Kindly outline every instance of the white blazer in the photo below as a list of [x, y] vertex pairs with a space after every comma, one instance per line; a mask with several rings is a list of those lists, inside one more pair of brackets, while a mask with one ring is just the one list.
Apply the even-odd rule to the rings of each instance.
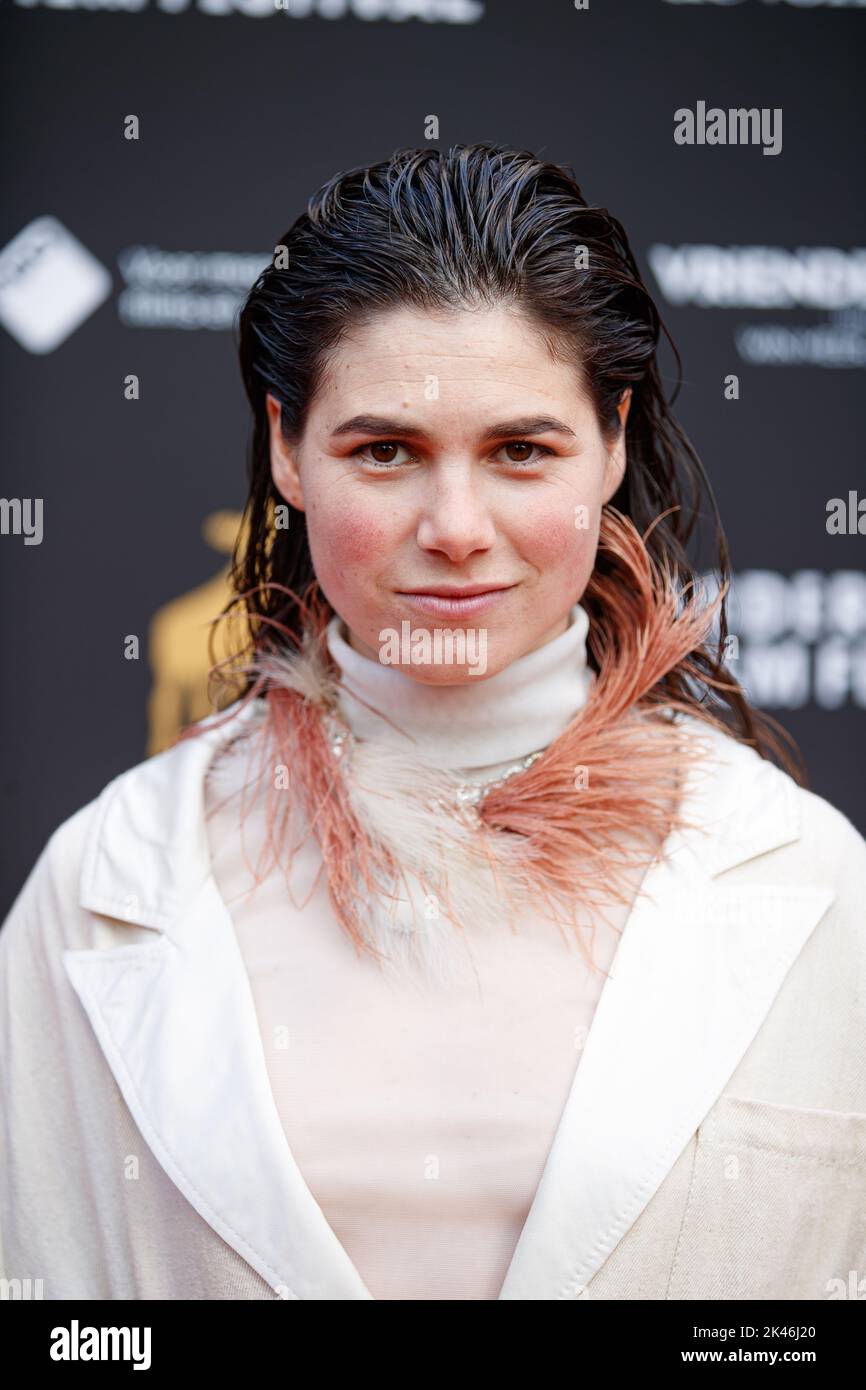
[[[690, 779], [685, 812], [696, 825], [670, 837], [666, 859], [653, 865], [623, 934], [500, 1299], [829, 1299], [866, 1295], [866, 842], [842, 814], [734, 739], [711, 733], [712, 756]], [[123, 773], [52, 835], [0, 931], [0, 1272], [6, 1280], [40, 1280], [48, 1299], [371, 1299], [370, 1294], [304, 1181], [287, 1143], [271, 1093], [253, 1000], [229, 913], [216, 891], [202, 814], [206, 766], [237, 723], [208, 731]]]

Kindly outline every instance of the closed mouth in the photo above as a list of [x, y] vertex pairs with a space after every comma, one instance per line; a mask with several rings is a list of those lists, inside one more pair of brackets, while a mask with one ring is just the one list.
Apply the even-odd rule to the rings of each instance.
[[466, 599], [493, 592], [498, 592], [515, 586], [504, 584], [489, 584], [487, 585], [476, 585], [463, 588], [427, 588], [398, 592], [410, 596], [425, 596], [453, 600]]

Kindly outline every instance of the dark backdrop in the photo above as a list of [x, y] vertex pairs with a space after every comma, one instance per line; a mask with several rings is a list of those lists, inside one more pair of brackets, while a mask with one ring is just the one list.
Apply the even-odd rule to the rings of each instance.
[[[741, 642], [735, 669], [756, 701], [787, 725], [804, 750], [814, 786], [866, 832], [862, 747], [866, 693], [866, 536], [857, 533], [857, 501], [866, 498], [862, 440], [866, 320], [862, 142], [864, 4], [757, 0], [595, 0], [583, 11], [565, 0], [291, 0], [288, 11], [253, 0], [2, 2], [5, 197], [0, 215], [0, 354], [4, 371], [2, 589], [3, 861], [0, 912], [8, 906], [52, 829], [153, 746], [155, 721], [171, 719], [173, 693], [185, 686], [183, 629], [218, 595], [227, 534], [245, 498], [246, 405], [237, 368], [232, 321], [240, 297], [313, 190], [336, 171], [426, 143], [427, 117], [439, 118], [438, 147], [479, 139], [508, 143], [572, 165], [587, 197], [619, 216], [685, 361], [679, 415], [708, 468], [729, 534], [737, 582], [731, 625]], [[782, 151], [764, 155], [761, 145], [677, 145], [674, 112], [696, 106], [782, 110]], [[156, 678], [149, 659], [157, 614], [170, 635]], [[830, 499], [851, 502], [844, 532], [827, 531]], [[127, 377], [138, 377], [139, 400], [124, 398]], [[725, 378], [738, 377], [739, 398], [725, 399]], [[123, 138], [137, 116], [138, 140]]]

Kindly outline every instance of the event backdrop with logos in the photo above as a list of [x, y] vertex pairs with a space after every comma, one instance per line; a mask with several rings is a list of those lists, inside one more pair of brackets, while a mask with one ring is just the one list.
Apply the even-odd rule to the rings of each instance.
[[166, 743], [181, 722], [202, 712], [206, 621], [223, 606], [228, 552], [244, 501], [248, 412], [237, 365], [234, 326], [238, 303], [311, 193], [337, 171], [384, 158], [398, 148], [487, 140], [570, 164], [587, 197], [620, 217], [684, 362], [677, 413], [707, 466], [728, 532], [735, 575], [730, 627], [740, 643], [734, 669], [757, 704], [783, 722], [803, 748], [813, 786], [866, 831], [863, 741], [866, 700], [866, 473], [862, 444], [866, 324], [863, 155], [866, 0], [282, 0], [1, 0], [6, 184], [0, 226], [0, 346], [5, 384], [0, 551], [3, 590], [2, 799], [4, 822], [0, 913], [5, 912], [50, 833], [116, 775]]

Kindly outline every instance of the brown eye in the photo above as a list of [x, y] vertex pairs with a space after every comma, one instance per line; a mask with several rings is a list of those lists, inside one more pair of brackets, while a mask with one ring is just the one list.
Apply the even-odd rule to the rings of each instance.
[[500, 447], [504, 450], [517, 451], [516, 458], [513, 453], [500, 461], [506, 465], [511, 465], [514, 469], [527, 471], [533, 468], [540, 467], [543, 459], [553, 452], [545, 446], [535, 445], [528, 441], [510, 441]]
[[405, 458], [395, 457], [395, 453], [406, 452], [405, 447], [394, 441], [384, 441], [380, 440], [364, 445], [353, 451], [353, 457], [357, 458], [361, 464], [366, 465], [368, 473], [378, 471], [382, 473], [398, 469], [408, 462], [412, 462], [411, 458]]
[[[380, 442], [369, 445], [369, 450], [375, 462], [380, 463], [388, 463], [393, 462], [394, 451], [399, 447], [395, 443], [383, 442]], [[374, 451], [384, 451], [386, 456], [382, 457]]]

